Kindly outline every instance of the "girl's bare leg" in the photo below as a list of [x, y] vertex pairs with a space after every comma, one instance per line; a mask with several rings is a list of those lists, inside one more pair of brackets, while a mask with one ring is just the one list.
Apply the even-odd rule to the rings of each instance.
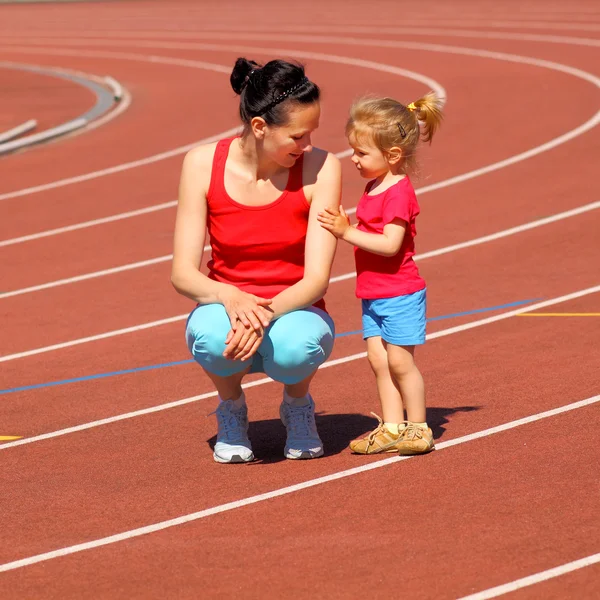
[[371, 367], [375, 375], [378, 393], [381, 404], [383, 421], [386, 423], [393, 423], [398, 424], [405, 420], [404, 416], [403, 399], [401, 394], [392, 376], [388, 362], [388, 358], [385, 343], [380, 336], [367, 338], [368, 359]]
[[386, 344], [389, 369], [403, 400], [407, 415], [407, 420], [421, 423], [426, 421], [426, 411], [424, 382], [421, 374], [414, 361], [415, 346], [398, 346], [391, 344]]

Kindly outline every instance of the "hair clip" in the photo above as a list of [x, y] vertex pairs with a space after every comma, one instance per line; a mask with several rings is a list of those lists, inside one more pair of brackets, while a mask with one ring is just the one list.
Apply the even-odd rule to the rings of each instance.
[[398, 128], [401, 136], [403, 140], [405, 138], [407, 134], [405, 130], [401, 124], [399, 123], [397, 123]]
[[242, 85], [242, 90], [247, 86], [249, 82], [251, 77], [258, 69], [253, 69], [245, 76], [244, 81]]
[[414, 102], [409, 103], [406, 107], [409, 111], [413, 111], [417, 109], [416, 104], [415, 106]]

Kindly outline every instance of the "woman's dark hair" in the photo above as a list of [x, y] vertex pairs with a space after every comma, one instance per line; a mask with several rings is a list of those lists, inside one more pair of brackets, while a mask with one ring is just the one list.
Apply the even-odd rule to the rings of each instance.
[[240, 95], [240, 104], [239, 111], [242, 122], [248, 126], [253, 117], [259, 116], [263, 118], [268, 125], [280, 126], [286, 123], [289, 100], [296, 104], [310, 104], [319, 100], [320, 94], [319, 87], [304, 76], [304, 66], [281, 60], [272, 60], [262, 66], [255, 62], [242, 58], [238, 58], [230, 76], [231, 85], [235, 93]]

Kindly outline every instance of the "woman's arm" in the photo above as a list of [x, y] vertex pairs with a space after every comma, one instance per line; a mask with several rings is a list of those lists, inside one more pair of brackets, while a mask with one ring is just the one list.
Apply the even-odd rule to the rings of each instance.
[[214, 281], [199, 271], [206, 235], [207, 211], [207, 202], [206, 195], [209, 187], [214, 145], [198, 147], [188, 152], [183, 162], [176, 219], [174, 239], [174, 248], [171, 278], [172, 284], [179, 293], [201, 304], [219, 303], [224, 305], [234, 330], [238, 325], [238, 319], [247, 327], [251, 326], [258, 329], [269, 324], [270, 320], [264, 315], [262, 306], [267, 306], [272, 302], [238, 290], [235, 286]]
[[219, 303], [219, 292], [223, 285], [210, 279], [199, 271], [206, 235], [207, 202], [206, 197], [208, 186], [210, 169], [206, 169], [209, 147], [199, 147], [188, 152], [184, 158], [180, 181], [174, 238], [174, 248], [171, 277], [172, 284], [179, 293], [201, 304]]
[[[316, 216], [328, 206], [339, 207], [341, 192], [341, 166], [339, 161], [332, 153], [327, 155], [316, 176], [316, 180], [312, 189], [312, 198], [305, 247], [305, 255], [304, 276], [299, 282], [291, 286], [274, 297], [270, 308], [274, 313], [274, 319], [294, 310], [312, 305], [324, 296], [327, 289], [336, 247], [336, 239], [320, 226]], [[314, 160], [318, 160], [318, 155], [309, 157]]]

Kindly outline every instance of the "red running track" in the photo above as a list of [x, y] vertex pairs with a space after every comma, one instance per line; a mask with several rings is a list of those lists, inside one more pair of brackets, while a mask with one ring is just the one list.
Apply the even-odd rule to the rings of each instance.
[[[118, 118], [83, 135], [2, 159], [0, 202], [2, 252], [2, 291], [19, 294], [0, 298], [4, 334], [0, 343], [2, 390], [189, 359], [183, 341], [183, 317], [191, 305], [172, 291], [168, 279], [174, 207], [20, 242], [15, 239], [174, 201], [184, 147], [237, 126], [235, 99], [228, 91], [226, 71], [240, 52], [256, 58], [312, 52], [320, 58], [302, 58], [323, 88], [323, 120], [316, 143], [335, 152], [344, 152], [343, 124], [349, 102], [365, 90], [409, 99], [426, 90], [423, 83], [381, 69], [409, 69], [439, 82], [449, 94], [445, 125], [432, 147], [424, 152], [419, 238], [420, 267], [428, 282], [430, 318], [487, 308], [491, 310], [430, 322], [431, 339], [419, 353], [438, 450], [430, 456], [398, 461], [350, 455], [347, 441], [371, 428], [377, 403], [360, 335], [339, 338], [331, 360], [341, 361], [322, 370], [313, 386], [327, 455], [321, 460], [297, 463], [283, 460], [284, 431], [277, 418], [280, 387], [255, 375], [249, 394], [256, 464], [235, 468], [213, 464], [208, 443], [214, 441], [213, 398], [210, 382], [193, 363], [4, 394], [0, 409], [1, 435], [24, 435], [20, 442], [3, 442], [3, 537], [0, 579], [6, 597], [215, 597], [232, 592], [248, 597], [352, 597], [391, 589], [418, 598], [457, 598], [521, 579], [599, 553], [597, 451], [594, 435], [599, 426], [598, 317], [509, 317], [489, 324], [483, 320], [512, 310], [504, 305], [524, 300], [549, 302], [537, 312], [598, 313], [599, 201], [594, 156], [599, 138], [593, 120], [599, 109], [597, 61], [600, 14], [593, 3], [580, 1], [568, 6], [552, 2], [487, 6], [472, 2], [431, 4], [431, 13], [409, 8], [384, 32], [367, 27], [357, 6], [338, 3], [284, 7], [269, 1], [243, 9], [179, 1], [175, 3], [129, 2], [2, 8], [3, 59], [114, 75], [130, 90], [133, 105]], [[523, 587], [514, 598], [592, 598], [600, 593], [598, 564]], [[360, 329], [352, 278], [332, 283], [326, 299], [340, 333]], [[346, 160], [344, 164], [344, 205], [355, 206], [362, 184]], [[549, 142], [552, 148], [486, 173], [472, 172]], [[180, 320], [73, 345], [73, 341], [180, 315]], [[447, 247], [526, 224], [534, 227], [459, 250]], [[351, 250], [339, 247], [333, 277], [353, 272]], [[144, 527], [188, 515], [194, 519], [141, 536]], [[543, 225], [540, 219], [584, 206], [587, 211]], [[481, 55], [481, 50], [526, 57], [528, 64]], [[383, 45], [389, 41], [422, 45], [393, 51]], [[232, 502], [239, 503], [218, 514], [197, 513]], [[569, 66], [571, 71], [542, 67], [540, 60]], [[201, 62], [222, 66], [225, 72], [198, 67]], [[157, 264], [132, 268], [131, 264], [156, 258]], [[268, 38], [289, 28], [287, 40]], [[566, 302], [555, 301], [576, 291], [580, 296]], [[478, 52], [456, 54], [448, 45]], [[313, 482], [306, 489], [287, 489], [302, 482]], [[90, 276], [94, 278], [66, 283], [61, 279]], [[107, 546], [100, 540], [123, 532]], [[422, 44], [445, 46], [433, 53]], [[572, 140], [552, 142], [570, 131]], [[47, 554], [64, 547], [67, 556]]]

